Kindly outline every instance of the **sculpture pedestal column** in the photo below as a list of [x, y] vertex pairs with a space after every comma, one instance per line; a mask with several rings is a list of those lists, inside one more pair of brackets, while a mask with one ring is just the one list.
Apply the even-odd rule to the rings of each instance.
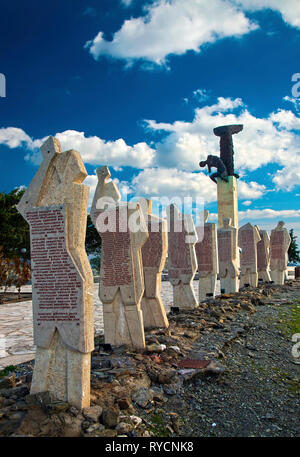
[[218, 224], [219, 228], [223, 227], [223, 218], [230, 218], [232, 226], [238, 229], [238, 205], [237, 180], [235, 176], [228, 176], [228, 183], [220, 178], [217, 178], [217, 189], [218, 211]]
[[[231, 225], [238, 230], [238, 186], [237, 182], [237, 178], [234, 176], [228, 176], [228, 183], [220, 178], [217, 178], [217, 190], [218, 212], [218, 228], [223, 227], [223, 218], [231, 218]], [[236, 240], [237, 252], [237, 262], [238, 268], [240, 265], [240, 257], [238, 247], [238, 239]], [[238, 237], [238, 231], [237, 232]]]

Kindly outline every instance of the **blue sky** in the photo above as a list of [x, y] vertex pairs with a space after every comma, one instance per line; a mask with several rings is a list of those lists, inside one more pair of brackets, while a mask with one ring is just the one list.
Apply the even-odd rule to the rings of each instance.
[[197, 164], [209, 154], [218, 154], [218, 139], [211, 130], [220, 124], [244, 123], [244, 131], [234, 137], [236, 166], [241, 176], [239, 187], [240, 226], [249, 221], [270, 230], [281, 218], [300, 235], [300, 141], [299, 130], [300, 89], [293, 88], [292, 76], [300, 72], [300, 2], [296, 0], [160, 0], [153, 1], [133, 0], [53, 0], [49, 2], [13, 1], [1, 6], [0, 29], [0, 72], [6, 77], [6, 98], [0, 98], [0, 164], [2, 172], [0, 191], [8, 191], [17, 186], [29, 184], [40, 161], [39, 146], [48, 135], [58, 136], [64, 150], [74, 148], [81, 153], [89, 175], [85, 183], [91, 186], [91, 197], [96, 185], [95, 168], [107, 164], [123, 195], [128, 191], [130, 196], [203, 197], [214, 221], [217, 209], [215, 186]]

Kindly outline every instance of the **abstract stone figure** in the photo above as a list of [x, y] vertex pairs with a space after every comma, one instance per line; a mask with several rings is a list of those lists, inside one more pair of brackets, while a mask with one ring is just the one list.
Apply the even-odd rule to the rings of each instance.
[[270, 245], [270, 260], [271, 278], [274, 283], [280, 285], [284, 285], [285, 273], [287, 269], [288, 261], [288, 251], [291, 241], [290, 235], [287, 230], [284, 226], [284, 222], [280, 221], [275, 229], [271, 230]]
[[219, 267], [219, 271], [221, 286], [221, 293], [234, 293], [238, 291], [238, 277], [239, 273], [238, 266], [237, 253], [238, 249], [237, 244], [237, 229], [231, 225], [231, 218], [224, 218], [223, 223], [223, 227], [218, 228], [218, 245]]
[[143, 212], [149, 236], [142, 248], [142, 256], [144, 277], [145, 289], [141, 304], [143, 314], [144, 328], [168, 328], [169, 324], [164, 306], [161, 299], [161, 276], [167, 256], [168, 246], [167, 221], [164, 220], [151, 214], [152, 201], [140, 198], [139, 203]]
[[234, 152], [232, 136], [234, 134], [236, 134], [243, 130], [243, 124], [238, 124], [236, 125], [230, 125], [220, 126], [214, 129], [214, 134], [220, 138], [220, 157], [226, 168], [228, 176], [234, 176], [238, 179], [240, 177], [234, 173]]
[[206, 161], [202, 161], [199, 163], [200, 167], [204, 167], [207, 166], [208, 168], [208, 172], [211, 173], [211, 169], [212, 167], [217, 168], [217, 172], [214, 173], [209, 176], [211, 180], [217, 184], [217, 179], [215, 178], [219, 177], [224, 181], [228, 182], [228, 176], [226, 168], [222, 160], [217, 156], [212, 155], [208, 155]]
[[217, 236], [216, 224], [212, 223], [208, 223], [209, 211], [205, 210], [204, 213], [204, 230], [203, 239], [201, 239], [202, 226], [196, 227], [199, 242], [196, 243], [195, 248], [197, 258], [199, 278], [199, 302], [204, 301], [208, 298], [215, 298], [218, 268]]
[[269, 254], [270, 238], [266, 230], [258, 230], [261, 238], [257, 245], [257, 260], [258, 276], [258, 280], [266, 282], [270, 282], [271, 278], [269, 270], [270, 258]]
[[50, 391], [59, 399], [66, 401], [78, 408], [88, 407], [90, 403], [90, 376], [91, 352], [94, 348], [93, 295], [93, 276], [85, 249], [85, 238], [89, 188], [81, 183], [88, 176], [79, 153], [73, 150], [63, 152], [57, 139], [50, 137], [41, 147], [43, 158], [42, 163], [18, 205], [18, 210], [28, 222], [30, 226], [32, 271], [34, 341], [37, 347], [31, 389], [31, 393]]
[[[120, 195], [116, 186], [113, 182], [106, 182], [110, 175], [108, 167], [103, 167], [97, 170], [99, 180], [92, 205], [91, 218], [102, 239], [102, 249], [99, 290], [99, 297], [103, 304], [104, 331], [105, 343], [118, 346], [125, 344], [142, 350], [145, 346], [143, 318], [141, 308], [141, 301], [144, 291], [144, 282], [141, 249], [148, 237], [147, 229], [142, 212], [138, 203], [119, 203]], [[131, 220], [136, 221], [138, 228], [131, 226]], [[103, 205], [103, 201], [108, 201], [107, 206]], [[105, 225], [104, 220], [111, 221]]]
[[258, 283], [257, 253], [257, 244], [261, 239], [258, 228], [248, 223], [239, 229], [238, 234], [238, 244], [241, 249], [240, 260], [240, 289], [246, 286], [257, 287]]
[[198, 306], [192, 283], [197, 269], [197, 262], [195, 250], [195, 244], [197, 241], [197, 236], [194, 224], [191, 216], [181, 214], [179, 210], [175, 204], [170, 204], [167, 209], [169, 227], [168, 240], [168, 276], [173, 288], [173, 306], [183, 309], [192, 309]]

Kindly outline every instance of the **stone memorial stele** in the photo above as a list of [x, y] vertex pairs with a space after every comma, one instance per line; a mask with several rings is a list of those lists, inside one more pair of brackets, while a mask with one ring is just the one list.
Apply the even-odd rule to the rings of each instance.
[[37, 172], [18, 205], [18, 210], [30, 225], [31, 251], [34, 342], [37, 347], [31, 389], [31, 394], [50, 390], [59, 400], [67, 401], [78, 408], [88, 407], [90, 403], [90, 386], [91, 352], [94, 348], [93, 293], [93, 276], [85, 249], [85, 239], [89, 188], [81, 183], [88, 176], [79, 153], [73, 150], [62, 152], [59, 141], [50, 136], [41, 148], [43, 159]]
[[257, 287], [258, 283], [257, 251], [257, 244], [261, 239], [258, 228], [254, 226], [249, 223], [247, 223], [240, 228], [238, 232], [238, 245], [241, 250], [240, 259], [240, 283], [239, 285], [240, 289], [246, 286]]
[[231, 218], [224, 218], [223, 223], [221, 228], [218, 228], [218, 250], [219, 268], [219, 272], [221, 287], [221, 293], [233, 293], [238, 292], [238, 277], [239, 273], [237, 255], [238, 248], [237, 243], [237, 229], [231, 225]]
[[148, 234], [142, 211], [138, 203], [120, 203], [120, 194], [116, 186], [112, 181], [108, 181], [110, 174], [108, 167], [102, 167], [97, 170], [98, 182], [92, 205], [91, 218], [102, 240], [102, 246], [99, 291], [99, 297], [103, 304], [103, 314], [105, 343], [118, 346], [124, 344], [139, 349], [144, 349], [145, 343], [143, 317], [141, 309], [141, 302], [144, 292], [144, 280], [141, 248], [148, 238]]
[[204, 226], [202, 225], [196, 227], [197, 235], [199, 241], [196, 243], [195, 248], [197, 258], [199, 279], [199, 302], [205, 301], [208, 298], [215, 298], [218, 268], [217, 234], [216, 223], [208, 223], [209, 211], [205, 209], [203, 213], [204, 221]]
[[165, 309], [162, 302], [161, 295], [161, 277], [167, 256], [168, 244], [167, 221], [151, 214], [152, 200], [140, 199], [139, 203], [143, 212], [148, 231], [149, 236], [142, 248], [142, 255], [145, 289], [141, 304], [141, 308], [143, 313], [144, 328], [167, 328], [169, 325]]
[[278, 285], [284, 285], [285, 273], [287, 269], [288, 261], [288, 251], [291, 241], [290, 235], [287, 230], [284, 226], [284, 221], [279, 221], [276, 228], [271, 231], [270, 242], [270, 262], [271, 278], [274, 283]]
[[197, 235], [192, 216], [188, 215], [183, 215], [175, 204], [170, 204], [167, 209], [168, 219], [168, 278], [173, 287], [173, 306], [182, 309], [192, 309], [198, 306], [198, 304], [193, 287], [193, 281], [197, 268], [197, 260], [195, 250], [195, 244], [197, 241]]
[[257, 257], [258, 279], [259, 281], [270, 282], [271, 278], [269, 270], [270, 259], [269, 250], [270, 242], [270, 238], [266, 230], [260, 230], [259, 228], [259, 232], [261, 239], [257, 245]]

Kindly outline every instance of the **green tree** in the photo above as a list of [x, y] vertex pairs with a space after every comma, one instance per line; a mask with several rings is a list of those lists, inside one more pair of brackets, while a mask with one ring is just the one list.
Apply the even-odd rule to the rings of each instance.
[[21, 250], [25, 248], [26, 252], [22, 256], [28, 260], [30, 257], [30, 239], [29, 226], [17, 209], [16, 206], [19, 202], [25, 191], [19, 188], [17, 188], [8, 193], [0, 192], [0, 245], [3, 249], [3, 253], [5, 257], [10, 258], [21, 255]]
[[292, 228], [289, 232], [291, 239], [291, 243], [289, 247], [288, 253], [289, 261], [293, 263], [296, 263], [300, 261], [299, 251], [297, 241], [296, 243], [297, 236], [294, 235], [294, 232]]

